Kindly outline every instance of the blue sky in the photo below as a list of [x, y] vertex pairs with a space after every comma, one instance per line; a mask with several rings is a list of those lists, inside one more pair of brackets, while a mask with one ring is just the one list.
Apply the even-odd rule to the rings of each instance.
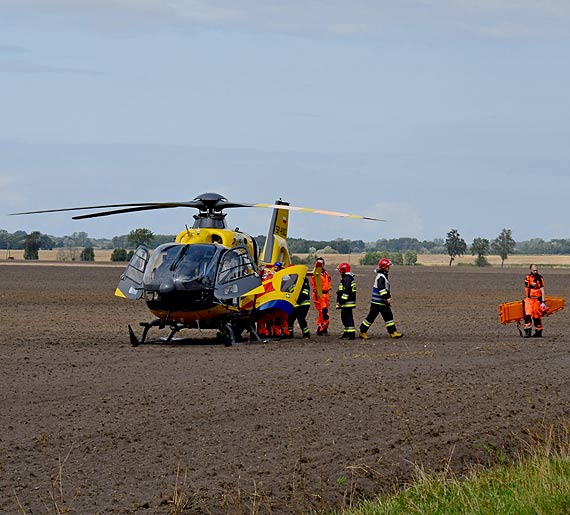
[[[570, 128], [570, 67], [570, 4], [565, 0], [425, 0], [375, 1], [125, 0], [1, 0], [0, 13], [0, 229], [38, 231], [59, 236], [82, 230], [93, 237], [112, 237], [142, 226], [164, 235], [176, 233], [192, 222], [193, 210], [177, 209], [73, 222], [70, 213], [9, 218], [9, 212], [109, 203], [183, 201], [207, 191], [218, 192], [237, 202], [269, 202], [281, 198], [299, 206], [348, 212], [387, 219], [385, 223], [340, 219], [294, 212], [290, 236], [317, 239], [442, 238], [453, 227], [470, 243], [474, 237], [495, 238], [504, 227], [512, 229], [514, 240], [570, 238]], [[262, 209], [229, 210], [228, 223], [255, 235], [265, 232], [271, 213]]]

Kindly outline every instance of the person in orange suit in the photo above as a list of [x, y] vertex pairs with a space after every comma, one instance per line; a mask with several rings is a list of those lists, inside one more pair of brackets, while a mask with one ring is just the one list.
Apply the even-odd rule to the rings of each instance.
[[330, 323], [329, 310], [330, 301], [329, 294], [332, 282], [331, 276], [325, 268], [325, 260], [320, 256], [316, 261], [310, 280], [314, 306], [317, 311], [316, 334], [321, 335], [328, 334], [328, 328]]
[[[544, 277], [540, 275], [536, 264], [531, 264], [529, 268], [530, 272], [525, 279], [524, 319], [524, 337], [542, 337], [542, 317], [547, 311], [547, 306], [545, 303]], [[531, 335], [533, 323], [536, 331]]]

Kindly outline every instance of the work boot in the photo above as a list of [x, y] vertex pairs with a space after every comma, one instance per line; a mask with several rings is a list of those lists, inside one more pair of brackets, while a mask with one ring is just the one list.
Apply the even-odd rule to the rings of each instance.
[[399, 331], [395, 331], [391, 333], [390, 332], [390, 337], [396, 339], [402, 338], [404, 336], [403, 334], [398, 332]]
[[531, 337], [531, 333], [532, 329], [530, 328], [525, 328], [524, 331], [524, 338], [528, 338]]
[[323, 335], [323, 333], [320, 327], [318, 329], [317, 327], [316, 334], [319, 336]]
[[307, 333], [303, 333], [303, 339], [310, 339], [310, 334], [308, 331]]
[[542, 337], [542, 329], [540, 330], [535, 330], [534, 334], [531, 336], [539, 338]]
[[369, 338], [369, 337], [366, 332], [360, 332], [359, 334], [359, 338], [366, 340], [370, 339]]

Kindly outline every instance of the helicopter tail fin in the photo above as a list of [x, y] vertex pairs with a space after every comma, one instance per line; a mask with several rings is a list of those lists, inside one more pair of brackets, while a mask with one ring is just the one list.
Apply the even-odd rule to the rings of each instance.
[[[264, 247], [261, 256], [261, 261], [265, 263], [274, 263], [278, 261], [282, 262], [284, 266], [288, 266], [291, 262], [286, 240], [288, 231], [289, 210], [284, 209], [274, 208], [272, 217]], [[289, 205], [288, 203], [279, 200], [274, 204], [279, 205]]]

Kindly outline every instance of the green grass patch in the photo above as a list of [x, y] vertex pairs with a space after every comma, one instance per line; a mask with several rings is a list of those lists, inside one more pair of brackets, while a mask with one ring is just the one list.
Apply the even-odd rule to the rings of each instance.
[[562, 432], [549, 431], [544, 439], [535, 439], [532, 447], [528, 447], [525, 453], [510, 463], [501, 465], [482, 471], [473, 471], [460, 478], [448, 470], [444, 473], [429, 475], [418, 469], [416, 478], [409, 486], [395, 495], [364, 502], [355, 507], [339, 512], [345, 515], [546, 515], [570, 515], [570, 441], [567, 423]]

